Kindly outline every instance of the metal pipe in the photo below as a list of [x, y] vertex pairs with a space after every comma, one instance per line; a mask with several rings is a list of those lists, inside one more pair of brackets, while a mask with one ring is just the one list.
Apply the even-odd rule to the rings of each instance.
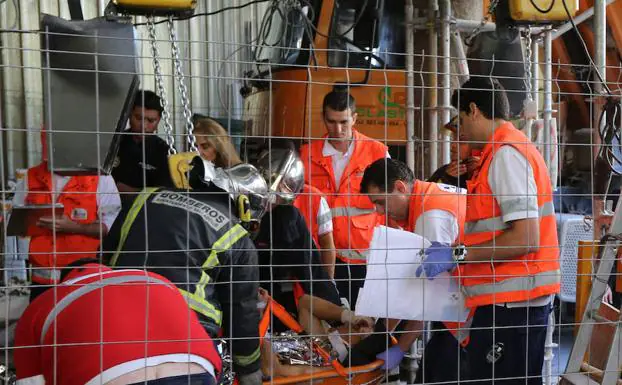
[[[440, 0], [439, 4], [441, 20], [441, 29], [440, 33], [441, 47], [442, 89], [440, 105], [443, 107], [441, 111], [440, 121], [443, 127], [450, 119], [450, 112], [449, 107], [451, 103], [451, 0]], [[447, 164], [451, 161], [450, 156], [450, 136], [442, 134], [442, 164]]]
[[531, 44], [531, 51], [532, 59], [531, 68], [532, 66], [531, 73], [532, 73], [531, 84], [532, 98], [535, 104], [539, 109], [539, 81], [538, 77], [540, 69], [539, 64], [539, 47], [538, 43], [537, 38], [533, 38]]
[[436, 28], [436, 14], [438, 10], [438, 0], [428, 0], [428, 20], [429, 24], [428, 35], [428, 53], [427, 57], [428, 61], [428, 81], [426, 85], [427, 97], [428, 118], [429, 160], [429, 171], [430, 175], [437, 169], [438, 165], [438, 109], [437, 91], [438, 81], [438, 65], [437, 61], [438, 51], [438, 36]]
[[[594, 7], [590, 7], [575, 17], [573, 19], [575, 25], [579, 25], [590, 18], [594, 15]], [[569, 31], [573, 29], [572, 23], [569, 21], [557, 28], [553, 34], [552, 39], [554, 40]], [[606, 6], [612, 3], [617, 0], [605, 0]]]
[[[475, 20], [461, 19], [451, 18], [451, 24], [454, 30], [457, 30], [461, 32], [471, 32], [480, 26], [482, 22]], [[429, 27], [429, 18], [418, 17], [413, 19], [414, 27], [417, 30], [427, 30]], [[491, 32], [496, 30], [496, 24], [493, 22], [487, 22], [481, 27], [480, 32]], [[532, 30], [532, 34], [538, 34], [544, 31], [544, 27], [533, 27]]]
[[468, 80], [470, 76], [468, 65], [468, 63], [461, 36], [459, 31], [453, 31], [451, 35], [451, 55], [456, 62], [458, 80], [460, 85], [464, 84]]
[[552, 108], [552, 29], [547, 29], [544, 34], [544, 71], [543, 75], [544, 87], [544, 109], [543, 114], [544, 124], [543, 131], [544, 129], [543, 138], [544, 158], [547, 166], [550, 170], [551, 150], [550, 146], [551, 144], [551, 132]]
[[414, 87], [415, 83], [414, 76], [414, 27], [412, 23], [414, 12], [413, 0], [407, 0], [405, 6], [406, 32], [406, 62], [407, 100], [406, 123], [407, 138], [406, 147], [406, 161], [409, 168], [414, 172], [415, 170], [415, 145], [414, 141], [415, 135], [415, 91]]
[[[595, 63], [598, 71], [602, 77], [602, 81], [606, 81], [606, 37], [607, 33], [606, 14], [606, 7], [607, 5], [605, 0], [595, 0], [594, 5], [594, 18], [593, 22], [595, 46]], [[595, 91], [600, 94], [603, 90], [603, 85], [597, 74], [595, 74]]]

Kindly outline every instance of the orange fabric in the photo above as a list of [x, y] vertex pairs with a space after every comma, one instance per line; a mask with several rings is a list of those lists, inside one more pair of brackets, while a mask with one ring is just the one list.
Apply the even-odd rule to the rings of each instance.
[[[64, 204], [64, 215], [79, 223], [86, 224], [95, 222], [97, 218], [97, 203], [96, 194], [99, 180], [99, 176], [74, 176], [67, 183], [55, 202], [52, 202], [52, 192], [53, 186], [52, 175], [47, 169], [47, 165], [45, 162], [28, 170], [28, 193], [25, 199], [26, 205], [42, 205], [56, 203]], [[41, 235], [33, 236], [30, 241], [29, 259], [33, 267], [40, 267], [52, 269], [65, 266], [79, 259], [95, 257], [100, 243], [98, 238], [77, 234], [56, 233], [55, 240], [52, 231], [44, 230]], [[56, 283], [57, 279], [45, 279], [33, 274], [33, 281], [44, 284]], [[75, 210], [81, 210], [87, 218], [77, 218], [73, 215]]]
[[[375, 226], [380, 223], [381, 217], [374, 211], [367, 214], [351, 216], [336, 215], [334, 209], [343, 208], [355, 208], [373, 211], [375, 207], [366, 195], [360, 193], [360, 185], [365, 169], [373, 162], [386, 156], [387, 148], [384, 144], [363, 135], [355, 130], [353, 134], [354, 146], [352, 155], [338, 185], [336, 185], [331, 157], [322, 156], [325, 139], [315, 140], [301, 148], [301, 156], [305, 169], [305, 179], [306, 183], [316, 188], [325, 195], [327, 201], [333, 212], [333, 233], [336, 249], [341, 250], [354, 250], [360, 252], [366, 251], [369, 247]], [[365, 260], [346, 258], [338, 252], [338, 258], [348, 263], [365, 263]]]
[[[408, 220], [404, 224], [407, 231], [414, 232], [416, 223], [419, 217], [425, 212], [431, 210], [443, 210], [452, 214], [457, 220], [459, 227], [459, 237], [455, 241], [456, 244], [460, 244], [463, 238], [464, 225], [466, 214], [466, 194], [460, 194], [457, 187], [418, 180], [414, 184], [410, 199]], [[452, 322], [443, 322], [447, 328], [462, 346], [466, 346], [469, 341], [467, 330], [461, 330], [466, 324], [470, 324], [470, 319], [473, 314], [469, 314], [469, 321], [464, 323]]]
[[315, 245], [319, 247], [319, 225], [317, 221], [318, 211], [319, 213], [321, 199], [323, 195], [318, 189], [312, 186], [305, 184], [303, 188], [302, 193], [297, 196], [293, 204], [300, 211], [304, 218], [315, 243]]
[[466, 194], [460, 194], [457, 187], [436, 183], [417, 180], [414, 184], [409, 205], [409, 215], [405, 230], [414, 232], [416, 223], [419, 217], [425, 212], [431, 210], [443, 210], [449, 212], [456, 218], [459, 228], [459, 238], [454, 241], [459, 244], [463, 237], [464, 225], [466, 214]]
[[[555, 214], [551, 212], [540, 216], [539, 220], [540, 230], [539, 250], [507, 262], [465, 264], [460, 266], [459, 273], [466, 293], [482, 292], [483, 294], [467, 295], [466, 306], [473, 307], [498, 303], [525, 301], [558, 292], [560, 288], [559, 275], [558, 244]], [[468, 192], [467, 201], [466, 225], [501, 216], [501, 211], [488, 182], [488, 171], [494, 154], [502, 145], [511, 145], [524, 156], [532, 167], [537, 188], [539, 207], [552, 207], [552, 186], [544, 160], [531, 141], [510, 123], [505, 123], [496, 129], [495, 133], [483, 149], [479, 167], [467, 185]], [[540, 285], [535, 284], [533, 288], [527, 289], [523, 287], [515, 290], [495, 290], [491, 293], [491, 288], [499, 286], [502, 282], [527, 277], [535, 281], [535, 274], [549, 278], [552, 283]], [[471, 233], [466, 229], [464, 242], [468, 247], [490, 241], [501, 234], [504, 230], [476, 232]]]

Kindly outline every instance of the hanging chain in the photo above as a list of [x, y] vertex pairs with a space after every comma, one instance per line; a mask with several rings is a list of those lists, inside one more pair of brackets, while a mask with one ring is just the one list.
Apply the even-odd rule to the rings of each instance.
[[526, 44], [525, 51], [526, 56], [524, 60], [525, 72], [525, 85], [527, 94], [526, 98], [530, 101], [533, 100], [531, 83], [533, 74], [532, 73], [532, 31], [531, 26], [528, 26], [526, 32], [525, 40]]
[[491, 0], [486, 15], [482, 19], [480, 23], [470, 34], [465, 37], [465, 43], [467, 46], [471, 46], [474, 38], [479, 34], [486, 24], [486, 23], [490, 21], [495, 10], [500, 0]]
[[170, 119], [169, 105], [163, 80], [159, 51], [157, 45], [156, 34], [156, 30], [153, 16], [149, 16], [147, 19], [147, 26], [152, 53], [155, 77], [156, 83], [160, 97], [161, 106], [163, 110], [161, 115], [164, 122], [165, 130], [165, 137], [168, 148], [168, 154], [169, 156], [177, 153], [174, 145], [175, 139], [174, 141], [173, 131]]
[[172, 52], [175, 69], [175, 73], [178, 83], [178, 87], [182, 102], [187, 136], [190, 152], [198, 152], [196, 142], [196, 138], [193, 133], [194, 127], [192, 120], [192, 113], [190, 107], [190, 102], [188, 96], [188, 91], [185, 83], [185, 79], [182, 67], [175, 29], [172, 16], [169, 16], [168, 21], [169, 30], [172, 47]]

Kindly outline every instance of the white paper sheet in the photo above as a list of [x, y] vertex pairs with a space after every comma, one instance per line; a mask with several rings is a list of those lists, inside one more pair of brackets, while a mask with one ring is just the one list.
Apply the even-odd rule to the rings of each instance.
[[441, 321], [453, 321], [462, 322], [466, 320], [469, 311], [464, 306], [464, 299], [456, 279], [445, 272], [432, 280], [424, 277], [416, 278], [416, 271], [423, 257], [422, 248], [430, 246], [430, 242], [417, 234], [386, 227], [380, 226], [375, 229], [371, 244], [364, 286], [359, 294], [356, 306], [356, 314], [370, 317], [410, 320]]

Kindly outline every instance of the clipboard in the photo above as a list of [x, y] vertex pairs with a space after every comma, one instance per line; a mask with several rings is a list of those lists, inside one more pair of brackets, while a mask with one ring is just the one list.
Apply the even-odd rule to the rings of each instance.
[[34, 236], [48, 234], [52, 231], [38, 226], [37, 223], [41, 217], [54, 216], [58, 217], [60, 219], [64, 213], [64, 206], [61, 204], [55, 204], [51, 205], [34, 205], [16, 206], [12, 208], [8, 224], [7, 225], [7, 236]]

